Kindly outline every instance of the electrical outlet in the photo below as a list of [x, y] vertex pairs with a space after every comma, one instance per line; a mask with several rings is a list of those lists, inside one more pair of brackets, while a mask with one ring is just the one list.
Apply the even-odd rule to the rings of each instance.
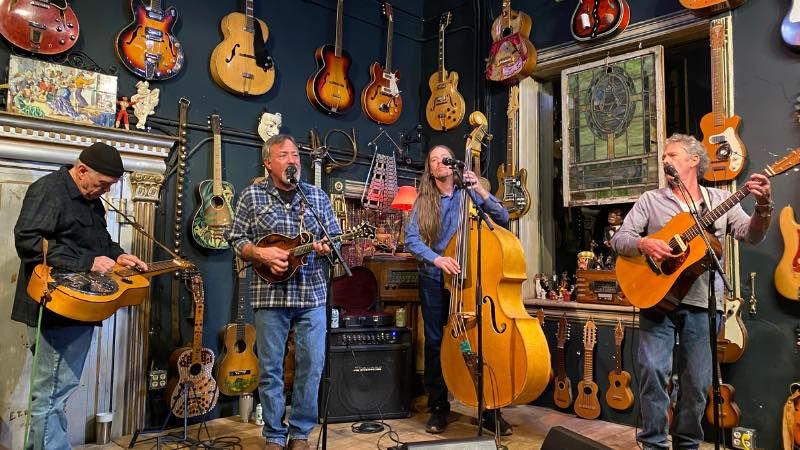
[[756, 433], [755, 429], [740, 427], [735, 427], [732, 431], [732, 446], [734, 449], [753, 450], [756, 448], [755, 441], [756, 437]]
[[165, 388], [167, 383], [167, 370], [151, 370], [148, 374], [148, 390], [156, 390]]

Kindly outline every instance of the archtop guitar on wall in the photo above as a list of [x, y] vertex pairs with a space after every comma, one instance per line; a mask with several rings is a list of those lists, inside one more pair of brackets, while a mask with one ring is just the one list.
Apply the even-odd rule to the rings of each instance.
[[361, 106], [367, 116], [378, 124], [393, 124], [398, 120], [402, 111], [403, 104], [398, 85], [400, 75], [398, 70], [392, 71], [392, 50], [394, 17], [391, 4], [387, 1], [383, 4], [383, 13], [387, 20], [387, 38], [385, 66], [381, 67], [379, 63], [375, 62], [371, 65], [370, 70], [371, 79], [362, 92], [361, 99]]
[[178, 74], [183, 67], [184, 59], [184, 52], [181, 44], [172, 33], [172, 29], [177, 19], [177, 9], [173, 6], [162, 10], [161, 0], [150, 0], [148, 5], [144, 0], [131, 0], [131, 7], [133, 14], [133, 21], [117, 34], [115, 50], [119, 59], [126, 68], [138, 76], [147, 80], [162, 80], [170, 78]]
[[343, 6], [344, 0], [337, 0], [335, 45], [327, 44], [318, 48], [315, 52], [315, 57], [317, 65], [317, 70], [308, 80], [306, 86], [307, 96], [312, 105], [324, 113], [333, 114], [341, 114], [347, 111], [354, 103], [354, 89], [348, 73], [352, 60], [348, 52], [342, 48]]
[[455, 71], [447, 71], [444, 64], [445, 50], [444, 42], [445, 30], [451, 22], [452, 14], [448, 12], [441, 16], [439, 26], [438, 69], [429, 79], [429, 84], [431, 95], [427, 103], [425, 112], [427, 121], [430, 127], [437, 131], [447, 131], [460, 125], [463, 120], [465, 112], [465, 104], [463, 96], [457, 91], [459, 76]]

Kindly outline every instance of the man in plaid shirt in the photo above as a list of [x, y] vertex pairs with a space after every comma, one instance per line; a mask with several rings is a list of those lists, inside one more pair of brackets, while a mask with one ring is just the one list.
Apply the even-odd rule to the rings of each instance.
[[[270, 176], [245, 188], [239, 197], [233, 224], [226, 237], [237, 254], [248, 261], [261, 263], [276, 275], [287, 275], [289, 251], [276, 247], [259, 247], [254, 244], [265, 235], [276, 233], [292, 238], [303, 231], [313, 234], [315, 252], [308, 256], [305, 265], [286, 281], [270, 284], [258, 276], [252, 276], [250, 296], [255, 315], [261, 374], [259, 386], [259, 395], [263, 410], [264, 427], [262, 433], [266, 439], [266, 450], [283, 449], [288, 441], [288, 449], [309, 449], [308, 438], [317, 420], [317, 394], [325, 357], [326, 312], [325, 307], [327, 288], [324, 259], [319, 257], [331, 252], [330, 245], [320, 241], [324, 235], [310, 208], [316, 211], [331, 236], [340, 235], [341, 231], [328, 196], [320, 188], [304, 183], [293, 184], [287, 170], [292, 165], [300, 176], [300, 160], [297, 145], [290, 135], [276, 135], [267, 140], [263, 148], [262, 160]], [[295, 360], [296, 364], [291, 413], [287, 426], [283, 421], [285, 406], [283, 377], [284, 351], [289, 331], [293, 326], [295, 330]], [[295, 188], [301, 188], [311, 205], [304, 205]]]

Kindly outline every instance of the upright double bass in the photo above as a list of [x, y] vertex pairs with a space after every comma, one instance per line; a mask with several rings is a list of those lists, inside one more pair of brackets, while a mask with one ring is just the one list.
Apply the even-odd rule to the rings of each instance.
[[[527, 403], [537, 398], [543, 392], [550, 380], [550, 355], [546, 339], [538, 320], [528, 314], [522, 301], [522, 284], [526, 279], [526, 263], [521, 243], [515, 235], [500, 226], [494, 226], [494, 231], [484, 224], [481, 228], [481, 260], [493, 262], [481, 265], [482, 295], [480, 305], [482, 314], [483, 368], [483, 395], [486, 407], [493, 409], [513, 404]], [[441, 353], [442, 370], [447, 387], [459, 401], [470, 406], [477, 406], [477, 340], [476, 301], [478, 224], [471, 211], [471, 199], [465, 190], [460, 190], [462, 210], [458, 229], [445, 250], [445, 255], [452, 257], [460, 264], [461, 274], [453, 276], [445, 275], [445, 284], [451, 291], [449, 319], [444, 332]], [[486, 117], [480, 112], [474, 112], [469, 119], [474, 128], [467, 141], [467, 155], [464, 169], [471, 169], [471, 156], [480, 152], [482, 143], [488, 134]]]

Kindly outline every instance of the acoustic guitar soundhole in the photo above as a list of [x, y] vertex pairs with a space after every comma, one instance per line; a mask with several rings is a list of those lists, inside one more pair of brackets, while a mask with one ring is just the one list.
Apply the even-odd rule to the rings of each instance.
[[661, 262], [661, 269], [664, 275], [671, 275], [679, 270], [683, 264], [686, 260], [690, 253], [690, 247], [687, 247], [686, 251], [682, 254], [673, 258], [669, 258]]

